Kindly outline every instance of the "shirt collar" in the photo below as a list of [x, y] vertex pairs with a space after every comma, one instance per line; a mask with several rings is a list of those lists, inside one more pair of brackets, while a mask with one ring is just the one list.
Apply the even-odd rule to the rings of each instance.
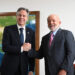
[[25, 26], [23, 27], [22, 27], [18, 24], [17, 23], [18, 31], [21, 27], [22, 28], [25, 30]]
[[54, 37], [59, 29], [59, 26], [54, 32], [53, 30], [53, 32]]

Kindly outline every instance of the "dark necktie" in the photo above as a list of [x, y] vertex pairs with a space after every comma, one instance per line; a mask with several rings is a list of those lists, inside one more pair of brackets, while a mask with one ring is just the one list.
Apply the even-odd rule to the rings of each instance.
[[22, 46], [24, 42], [24, 40], [23, 29], [24, 28], [20, 28], [20, 40]]

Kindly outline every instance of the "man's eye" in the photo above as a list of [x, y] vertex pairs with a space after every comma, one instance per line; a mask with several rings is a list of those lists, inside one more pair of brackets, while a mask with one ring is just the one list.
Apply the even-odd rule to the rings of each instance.
[[25, 17], [25, 15], [22, 16]]
[[17, 15], [20, 17], [26, 17], [26, 15]]
[[17, 15], [20, 16], [22, 15]]

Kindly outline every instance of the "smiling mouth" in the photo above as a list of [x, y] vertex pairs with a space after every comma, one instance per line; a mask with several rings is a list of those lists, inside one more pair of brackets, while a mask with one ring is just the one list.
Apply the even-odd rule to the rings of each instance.
[[18, 20], [21, 21], [23, 21], [23, 19]]
[[54, 27], [56, 25], [52, 25], [49, 27]]

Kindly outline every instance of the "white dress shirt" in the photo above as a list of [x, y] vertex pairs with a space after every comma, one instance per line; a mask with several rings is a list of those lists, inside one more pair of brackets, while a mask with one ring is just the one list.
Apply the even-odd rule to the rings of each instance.
[[[18, 30], [20, 35], [20, 28], [24, 28], [23, 29], [24, 41], [25, 43], [26, 35], [26, 30], [25, 26], [23, 27], [21, 27], [21, 26], [17, 24]], [[23, 47], [21, 45], [21, 52], [23, 52]]]

